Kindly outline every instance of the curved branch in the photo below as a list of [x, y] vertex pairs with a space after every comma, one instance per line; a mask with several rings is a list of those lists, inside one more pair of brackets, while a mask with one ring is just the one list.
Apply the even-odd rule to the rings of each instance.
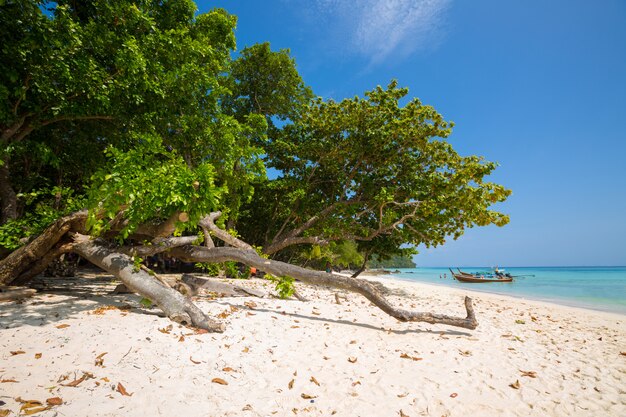
[[202, 219], [199, 224], [202, 228], [208, 230], [221, 240], [231, 246], [246, 250], [254, 251], [253, 247], [247, 243], [241, 240], [230, 234], [226, 231], [220, 228], [214, 223], [216, 219], [220, 217], [222, 213], [220, 211], [214, 212]]
[[314, 236], [309, 237], [296, 237], [286, 238], [270, 245], [264, 248], [263, 252], [268, 255], [271, 255], [289, 246], [300, 244], [312, 244], [325, 245], [329, 243], [332, 239], [325, 239]]
[[198, 236], [181, 236], [183, 237], [160, 238], [154, 239], [149, 245], [123, 246], [115, 249], [115, 250], [130, 256], [138, 255], [139, 256], [150, 256], [165, 252], [173, 248], [181, 246], [190, 245], [198, 241]]
[[320, 285], [357, 292], [362, 295], [386, 313], [402, 322], [425, 322], [433, 324], [443, 324], [470, 329], [475, 329], [478, 325], [470, 297], [465, 298], [466, 317], [457, 317], [427, 312], [415, 312], [394, 307], [376, 288], [373, 284], [367, 281], [310, 270], [283, 262], [265, 259], [261, 257], [254, 251], [228, 247], [209, 248], [198, 246], [184, 246], [175, 248], [171, 251], [172, 255], [186, 261], [205, 262], [212, 262], [237, 261], [277, 276], [289, 276], [309, 284]]

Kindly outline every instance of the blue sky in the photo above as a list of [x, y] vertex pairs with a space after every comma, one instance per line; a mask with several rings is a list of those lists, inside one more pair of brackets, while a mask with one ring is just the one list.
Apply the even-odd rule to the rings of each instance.
[[501, 165], [490, 179], [512, 189], [513, 195], [497, 208], [511, 215], [511, 223], [504, 227], [473, 228], [458, 240], [434, 249], [423, 250], [415, 259], [419, 266], [477, 265], [540, 266], [585, 265], [626, 265], [626, 64], [626, 2], [620, 0], [582, 1], [417, 0], [223, 0], [197, 2], [201, 12], [220, 6], [238, 16], [238, 48], [268, 40], [273, 49], [289, 48], [306, 83], [321, 97], [338, 99], [358, 95], [395, 78], [414, 95], [457, 124], [449, 140], [462, 155], [478, 154]]

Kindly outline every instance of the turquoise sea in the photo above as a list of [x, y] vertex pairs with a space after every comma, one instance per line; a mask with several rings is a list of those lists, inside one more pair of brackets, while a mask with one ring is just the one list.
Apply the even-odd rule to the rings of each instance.
[[[626, 314], [626, 267], [518, 267], [504, 268], [506, 272], [516, 277], [512, 283], [463, 283], [453, 279], [448, 268], [424, 268], [418, 268], [393, 270], [392, 277], [400, 279], [486, 292], [551, 302], [566, 305]], [[479, 267], [462, 267], [463, 272], [488, 272], [491, 268]]]

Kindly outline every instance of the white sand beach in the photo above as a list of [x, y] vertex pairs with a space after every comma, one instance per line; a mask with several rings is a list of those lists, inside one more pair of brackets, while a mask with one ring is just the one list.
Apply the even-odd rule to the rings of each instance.
[[[49, 416], [403, 416], [626, 416], [626, 316], [479, 293], [380, 278], [392, 291], [391, 300], [405, 308], [464, 316], [463, 296], [472, 296], [480, 327], [472, 331], [447, 326], [397, 322], [357, 294], [346, 294], [347, 300], [335, 301], [335, 291], [298, 285], [307, 302], [269, 298], [226, 298], [196, 301], [203, 310], [220, 317], [228, 325], [224, 334], [197, 333], [157, 315], [158, 310], [139, 309], [138, 296], [109, 294], [115, 285], [107, 275], [88, 275], [71, 284], [74, 293], [47, 290], [20, 304], [10, 302], [0, 303], [0, 411], [2, 416], [43, 409], [34, 415]], [[253, 279], [245, 285], [259, 286], [271, 284]]]

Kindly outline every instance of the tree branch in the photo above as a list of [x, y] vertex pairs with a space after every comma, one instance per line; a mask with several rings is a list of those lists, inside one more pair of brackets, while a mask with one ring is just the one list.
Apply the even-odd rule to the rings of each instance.
[[224, 230], [219, 228], [215, 225], [214, 221], [221, 216], [222, 213], [220, 211], [214, 212], [202, 219], [199, 224], [202, 228], [206, 228], [208, 230], [221, 240], [231, 246], [238, 248], [255, 252], [254, 248], [247, 243], [233, 236]]
[[415, 312], [397, 308], [390, 304], [371, 282], [364, 280], [330, 274], [318, 271], [308, 270], [298, 266], [262, 258], [255, 252], [232, 247], [218, 247], [211, 249], [200, 246], [185, 246], [172, 249], [171, 254], [176, 257], [186, 261], [219, 263], [231, 260], [240, 262], [277, 276], [290, 276], [308, 284], [325, 286], [352, 291], [361, 294], [386, 313], [402, 322], [425, 322], [433, 324], [443, 324], [470, 329], [474, 329], [478, 325], [470, 298], [465, 296], [465, 302], [466, 317], [457, 317], [426, 312]]

